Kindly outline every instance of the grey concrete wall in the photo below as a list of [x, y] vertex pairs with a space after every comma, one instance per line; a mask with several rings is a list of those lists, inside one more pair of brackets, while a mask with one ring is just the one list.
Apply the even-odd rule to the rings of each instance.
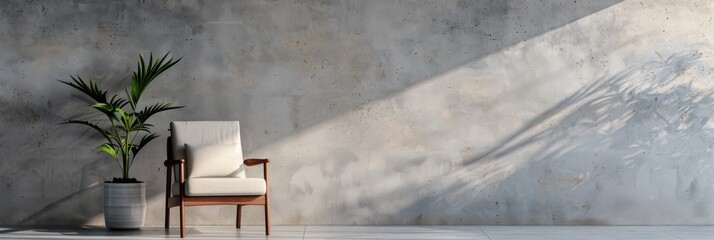
[[[0, 199], [0, 224], [103, 224], [101, 183], [119, 174], [115, 164], [93, 148], [101, 139], [91, 131], [77, 126], [57, 126], [60, 121], [89, 114], [74, 91], [55, 81], [76, 74], [96, 80], [116, 92], [125, 86], [138, 54], [170, 52], [185, 59], [152, 85], [145, 100], [166, 100], [188, 107], [160, 115], [152, 121], [165, 137], [170, 120], [240, 120], [246, 157], [271, 157], [271, 196], [273, 224], [714, 224], [714, 169], [711, 165], [714, 140], [713, 99], [712, 3], [708, 1], [236, 1], [18, 1], [0, 3]], [[147, 225], [162, 225], [164, 185], [164, 140], [153, 142], [139, 157], [132, 174], [148, 183]], [[189, 225], [232, 225], [233, 207], [195, 207], [187, 211]], [[260, 206], [247, 209], [248, 224], [261, 224]], [[258, 177], [259, 169], [248, 173]]]

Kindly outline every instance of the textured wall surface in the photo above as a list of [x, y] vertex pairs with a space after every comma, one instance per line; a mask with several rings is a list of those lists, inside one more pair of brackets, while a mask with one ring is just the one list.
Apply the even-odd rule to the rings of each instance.
[[[59, 122], [91, 113], [73, 90], [55, 81], [73, 74], [98, 81], [112, 91], [122, 91], [139, 54], [170, 52], [185, 59], [150, 86], [145, 100], [172, 101], [187, 108], [161, 114], [152, 121], [164, 137], [170, 120], [240, 120], [246, 157], [271, 157], [271, 199], [273, 224], [714, 224], [714, 169], [711, 164], [714, 147], [714, 92], [713, 5], [710, 1], [261, 1], [14, 1], [0, 3], [0, 134], [0, 224], [102, 224], [102, 182], [120, 174], [114, 162], [94, 149], [101, 137], [80, 126], [58, 126]], [[133, 176], [146, 181], [148, 201], [147, 225], [163, 224], [164, 144], [163, 138], [148, 145], [133, 168]], [[194, 207], [186, 212], [189, 225], [233, 224], [234, 207]], [[250, 225], [262, 223], [261, 207], [248, 207], [246, 220]], [[259, 167], [248, 174], [260, 176]]]

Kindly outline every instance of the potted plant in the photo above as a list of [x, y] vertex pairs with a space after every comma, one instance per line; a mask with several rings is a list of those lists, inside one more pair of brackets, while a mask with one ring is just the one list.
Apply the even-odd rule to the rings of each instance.
[[89, 107], [101, 112], [106, 117], [106, 121], [68, 120], [65, 124], [78, 124], [88, 126], [100, 133], [106, 141], [98, 146], [98, 150], [105, 153], [117, 162], [121, 171], [121, 177], [116, 177], [111, 181], [106, 181], [104, 185], [104, 213], [106, 226], [111, 229], [135, 229], [143, 226], [146, 208], [145, 191], [144, 183], [130, 177], [130, 168], [141, 149], [158, 136], [151, 131], [152, 125], [147, 122], [152, 115], [165, 111], [179, 108], [183, 106], [174, 106], [170, 103], [156, 103], [152, 105], [147, 105], [142, 108], [138, 104], [142, 94], [156, 77], [173, 66], [181, 60], [167, 59], [168, 53], [161, 58], [154, 59], [151, 54], [147, 65], [140, 54], [136, 72], [132, 74], [129, 87], [125, 89], [125, 97], [114, 95], [109, 97], [107, 91], [102, 90], [97, 83], [90, 80], [86, 82], [78, 76], [71, 76], [71, 81], [59, 81], [76, 89], [92, 99]]

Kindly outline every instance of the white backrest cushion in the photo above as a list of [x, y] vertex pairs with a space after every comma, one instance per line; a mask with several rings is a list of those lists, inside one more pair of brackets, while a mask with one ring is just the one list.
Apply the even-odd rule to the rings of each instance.
[[[190, 169], [191, 163], [186, 157], [186, 153], [185, 148], [186, 144], [193, 146], [225, 144], [235, 144], [240, 148], [241, 144], [240, 133], [240, 126], [238, 121], [175, 121], [170, 123], [172, 153], [175, 160], [186, 159], [187, 169]], [[174, 173], [178, 182], [178, 166], [177, 164]], [[190, 170], [185, 174], [190, 177]], [[243, 171], [242, 176], [246, 175]], [[240, 151], [242, 156], [242, 148]]]
[[240, 145], [234, 144], [193, 145], [185, 144], [186, 154], [186, 158], [190, 163], [188, 166], [188, 178], [211, 177], [236, 177], [245, 178], [243, 163], [243, 159]]

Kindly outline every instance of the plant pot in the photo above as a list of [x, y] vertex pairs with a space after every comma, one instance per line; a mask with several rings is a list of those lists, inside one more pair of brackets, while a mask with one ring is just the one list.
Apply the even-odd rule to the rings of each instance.
[[120, 183], [104, 182], [104, 214], [106, 227], [112, 229], [136, 229], [141, 228], [144, 224], [146, 209], [145, 186], [144, 182], [136, 183]]

